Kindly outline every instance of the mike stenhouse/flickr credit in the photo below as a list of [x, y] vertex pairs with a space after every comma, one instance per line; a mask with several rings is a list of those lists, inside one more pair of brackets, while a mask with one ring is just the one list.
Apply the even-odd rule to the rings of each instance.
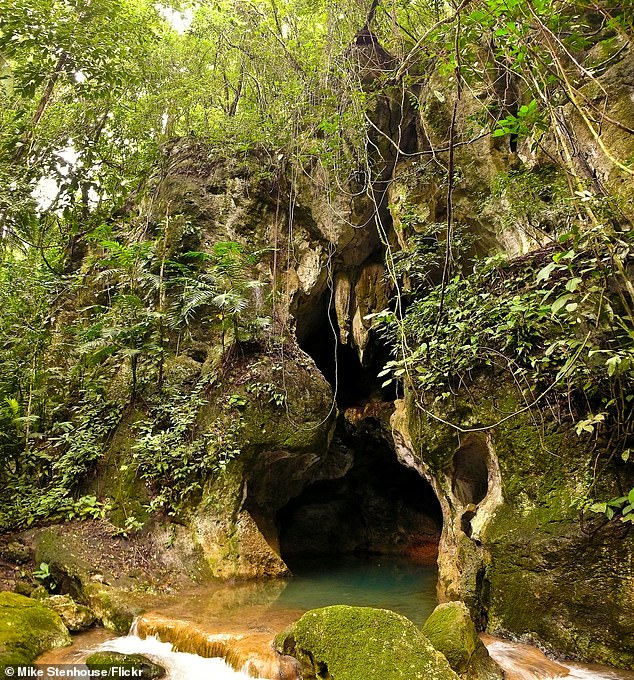
[[7, 678], [126, 678], [140, 678], [143, 674], [143, 669], [139, 668], [132, 668], [128, 666], [109, 666], [106, 668], [89, 668], [85, 666], [71, 666], [52, 665], [44, 667], [26, 666], [10, 666], [5, 668], [4, 673]]

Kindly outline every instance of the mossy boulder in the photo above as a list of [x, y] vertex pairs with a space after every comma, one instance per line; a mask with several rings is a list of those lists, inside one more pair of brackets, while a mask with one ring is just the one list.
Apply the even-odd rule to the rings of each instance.
[[437, 606], [423, 626], [422, 631], [434, 647], [444, 655], [452, 668], [458, 673], [463, 673], [466, 669], [479, 641], [476, 629], [466, 606], [461, 602], [449, 602]]
[[0, 670], [10, 665], [31, 663], [37, 656], [50, 649], [71, 644], [70, 636], [59, 615], [36, 600], [12, 592], [0, 592]]
[[82, 546], [72, 535], [65, 533], [62, 528], [54, 526], [43, 530], [36, 538], [35, 553], [35, 560], [37, 564], [46, 564], [58, 592], [69, 593], [74, 597], [80, 598], [82, 590], [82, 584], [88, 582], [94, 570], [90, 564], [79, 556], [83, 554]]
[[115, 669], [135, 670], [135, 677], [139, 677], [146, 680], [150, 680], [163, 677], [167, 671], [161, 666], [154, 663], [145, 656], [138, 654], [127, 654], [109, 651], [103, 651], [101, 652], [96, 652], [87, 657], [85, 663], [91, 671], [108, 671], [107, 677], [122, 677], [120, 671]]
[[454, 680], [458, 678], [445, 659], [407, 618], [388, 610], [338, 605], [309, 611], [305, 614], [287, 630], [276, 637], [275, 644], [278, 651], [294, 657], [301, 663], [304, 680]]
[[85, 606], [77, 603], [68, 595], [55, 595], [42, 602], [58, 614], [67, 628], [71, 631], [75, 632], [87, 629], [96, 621], [96, 615], [92, 610]]
[[112, 588], [100, 583], [93, 583], [85, 586], [83, 593], [83, 599], [100, 620], [105, 628], [123, 634], [127, 634], [134, 620], [144, 609], [134, 594], [120, 589]]
[[489, 655], [485, 646], [479, 638], [467, 606], [461, 602], [455, 601], [438, 605], [423, 626], [422, 631], [434, 647], [444, 655], [453, 670], [457, 672], [462, 678], [470, 680], [503, 680], [503, 671]]

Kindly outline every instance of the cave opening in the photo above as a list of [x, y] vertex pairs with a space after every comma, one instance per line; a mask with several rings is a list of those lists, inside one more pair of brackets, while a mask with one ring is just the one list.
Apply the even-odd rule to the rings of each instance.
[[[380, 561], [383, 565], [394, 560], [418, 565], [435, 582], [437, 552], [442, 530], [442, 511], [434, 490], [419, 472], [405, 465], [397, 458], [389, 421], [398, 394], [394, 385], [384, 387], [380, 372], [391, 357], [387, 346], [371, 331], [363, 337], [363, 349], [356, 348], [351, 329], [342, 336], [332, 298], [326, 290], [320, 299], [297, 315], [296, 333], [300, 347], [311, 356], [318, 368], [336, 392], [336, 401], [339, 414], [333, 440], [323, 460], [329, 461], [327, 470], [308, 479], [275, 511], [273, 519], [276, 549], [295, 577], [317, 572], [334, 574], [344, 563]], [[433, 594], [435, 585], [427, 589]]]
[[320, 309], [313, 317], [310, 324], [300, 324], [298, 319], [297, 334], [299, 345], [314, 361], [320, 371], [336, 393], [337, 406], [344, 408], [370, 401], [393, 401], [397, 396], [395, 385], [383, 386], [384, 378], [378, 377], [390, 357], [389, 349], [376, 336], [372, 336], [368, 344], [364, 349], [362, 362], [357, 349], [349, 342], [345, 344], [341, 342], [339, 326], [334, 309], [329, 305], [329, 296], [325, 295], [319, 304]]
[[486, 443], [481, 437], [471, 436], [462, 444], [453, 457], [452, 470], [452, 491], [455, 497], [465, 506], [478, 504], [485, 498], [488, 492], [488, 449]]
[[359, 425], [352, 425], [342, 417], [339, 422], [333, 446], [351, 461], [346, 472], [342, 477], [314, 481], [277, 512], [276, 521], [281, 556], [294, 573], [317, 561], [328, 563], [350, 557], [388, 555], [428, 564], [435, 563], [442, 525], [442, 512], [435, 494], [428, 482], [415, 471], [400, 463], [379, 422], [371, 417]]

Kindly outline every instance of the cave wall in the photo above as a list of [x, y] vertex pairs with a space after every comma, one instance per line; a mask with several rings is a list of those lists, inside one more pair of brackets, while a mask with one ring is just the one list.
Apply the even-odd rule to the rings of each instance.
[[[631, 475], [618, 460], [596, 477], [597, 450], [546, 411], [534, 418], [514, 386], [502, 374], [478, 379], [448, 400], [430, 391], [423, 396], [431, 411], [419, 408], [416, 396], [406, 388], [405, 399], [398, 401], [391, 425], [399, 458], [429, 480], [439, 499], [444, 518], [439, 555], [439, 597], [443, 600], [464, 600], [477, 622], [491, 632], [521, 637], [573, 657], [628, 668], [634, 667], [634, 534], [627, 524], [583, 511], [579, 498], [615, 498], [631, 487]], [[519, 139], [512, 149], [507, 141], [485, 137], [456, 150], [455, 161], [458, 176], [454, 193], [454, 221], [475, 239], [471, 255], [502, 252], [510, 258], [525, 257], [554, 242], [568, 229], [571, 204], [561, 150], [552, 136], [545, 135], [540, 149], [532, 147], [530, 138]], [[390, 208], [399, 245], [406, 249], [412, 238], [446, 219], [446, 189], [442, 169], [426, 158], [406, 159], [397, 165], [390, 189]], [[576, 154], [567, 159], [598, 195], [613, 195], [625, 228], [633, 205], [631, 175], [610, 163], [569, 103], [562, 110]], [[625, 48], [617, 61], [598, 78], [614, 94], [609, 109], [623, 121], [634, 120], [634, 84], [628, 75], [634, 67], [634, 53]], [[420, 125], [426, 138], [437, 147], [447, 143], [451, 118], [451, 104], [433, 96], [434, 87], [444, 92], [442, 84], [432, 77], [422, 98]], [[632, 156], [633, 136], [611, 124], [604, 140], [622, 158]], [[464, 97], [458, 108], [457, 126], [462, 136], [468, 134], [470, 117], [478, 108], [476, 92]], [[486, 425], [503, 420], [495, 429]], [[598, 102], [600, 87], [592, 92]]]
[[[518, 636], [572, 657], [630, 668], [634, 662], [634, 578], [633, 573], [634, 533], [620, 522], [611, 523], [591, 513], [584, 514], [578, 502], [592, 487], [596, 454], [565, 425], [535, 422], [523, 408], [514, 387], [499, 376], [494, 380], [484, 380], [448, 405], [435, 408], [434, 415], [468, 431], [480, 429], [506, 415], [521, 412], [488, 433], [463, 434], [422, 412], [411, 398], [398, 402], [392, 421], [398, 457], [429, 479], [438, 495], [445, 518], [439, 552], [439, 595], [442, 600], [465, 600], [476, 620], [491, 633]], [[618, 479], [607, 473], [599, 482], [601, 494], [619, 495]]]

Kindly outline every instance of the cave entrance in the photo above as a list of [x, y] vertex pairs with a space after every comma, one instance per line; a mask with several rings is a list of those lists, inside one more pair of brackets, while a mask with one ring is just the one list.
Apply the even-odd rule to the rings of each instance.
[[329, 298], [326, 294], [320, 302], [320, 309], [311, 319], [311, 324], [303, 323], [300, 318], [297, 323], [297, 336], [300, 347], [314, 359], [316, 365], [336, 393], [337, 405], [342, 408], [370, 401], [392, 401], [397, 397], [395, 384], [385, 387], [381, 386], [385, 379], [377, 377], [391, 357], [387, 348], [378, 338], [372, 337], [363, 353], [363, 362], [359, 357], [359, 351], [349, 343], [344, 345], [340, 340], [340, 331], [335, 311], [329, 304]]
[[430, 485], [415, 471], [400, 464], [389, 442], [381, 433], [379, 422], [369, 418], [360, 426], [353, 426], [341, 419], [333, 446], [339, 448], [342, 456], [348, 456], [351, 463], [347, 471], [342, 477], [317, 481], [305, 487], [302, 492], [278, 511], [276, 518], [281, 556], [294, 574], [309, 562], [319, 561], [326, 565], [346, 556], [391, 555], [431, 564], [435, 562], [442, 525], [442, 512], [435, 494]]

